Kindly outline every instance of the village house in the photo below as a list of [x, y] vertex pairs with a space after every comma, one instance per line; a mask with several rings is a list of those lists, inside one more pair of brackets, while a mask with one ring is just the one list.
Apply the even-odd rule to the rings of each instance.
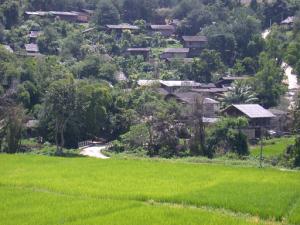
[[176, 101], [186, 105], [187, 106], [193, 106], [194, 103], [197, 98], [203, 99], [202, 103], [203, 105], [203, 116], [207, 118], [215, 118], [218, 116], [220, 109], [220, 103], [217, 101], [211, 98], [204, 97], [200, 94], [195, 92], [187, 91], [188, 92], [182, 91], [184, 92], [179, 91], [177, 92], [175, 92], [166, 96], [166, 99], [175, 99]]
[[36, 43], [37, 42], [37, 38], [43, 33], [39, 31], [30, 31], [29, 35], [29, 39], [30, 43]]
[[290, 126], [292, 122], [290, 117], [289, 116], [288, 112], [281, 110], [273, 108], [268, 110], [275, 115], [275, 117], [271, 119], [271, 129], [277, 131], [288, 131]]
[[253, 139], [262, 137], [261, 136], [262, 132], [271, 128], [271, 120], [276, 116], [268, 110], [257, 104], [235, 104], [228, 107], [222, 111], [222, 114], [226, 116], [233, 117], [240, 117], [242, 116], [247, 118], [249, 122], [249, 127], [244, 129], [244, 133], [247, 135], [248, 139]]
[[106, 27], [110, 33], [111, 32], [114, 31], [118, 33], [122, 33], [123, 31], [128, 30], [134, 31], [139, 30], [139, 27], [137, 26], [125, 23], [121, 24], [115, 25], [106, 25]]
[[291, 16], [287, 18], [280, 23], [281, 26], [287, 29], [291, 29], [293, 26], [295, 18], [294, 16]]
[[143, 57], [145, 61], [149, 61], [150, 57], [150, 53], [151, 49], [149, 48], [129, 48], [126, 50], [126, 54], [129, 55], [134, 56], [139, 55], [143, 56]]
[[207, 44], [207, 38], [204, 36], [183, 36], [182, 38], [183, 42], [183, 46], [186, 48], [190, 48], [189, 56], [192, 57], [198, 56], [202, 49], [204, 49]]
[[250, 78], [247, 76], [225, 76], [223, 77], [222, 77], [216, 82], [216, 86], [220, 88], [225, 87], [227, 87], [231, 86], [232, 83], [239, 80], [246, 80]]
[[175, 27], [172, 25], [150, 25], [150, 29], [153, 35], [153, 33], [160, 33], [162, 36], [167, 37], [172, 36], [175, 32]]
[[183, 64], [181, 63], [188, 64], [193, 63], [193, 60], [195, 59], [191, 58], [167, 58], [166, 61], [168, 64], [174, 63], [178, 63]]
[[26, 11], [25, 14], [25, 18], [28, 19], [32, 16], [47, 17], [52, 17], [63, 20], [71, 22], [87, 23], [90, 19], [90, 15], [88, 13], [82, 12], [72, 11], [68, 12], [64, 11]]
[[42, 55], [39, 52], [39, 48], [37, 44], [31, 43], [29, 44], [25, 44], [25, 46], [26, 56], [30, 56], [34, 57]]
[[160, 54], [160, 59], [169, 60], [167, 59], [174, 58], [187, 58], [189, 51], [189, 49], [187, 48], [166, 48], [163, 53]]

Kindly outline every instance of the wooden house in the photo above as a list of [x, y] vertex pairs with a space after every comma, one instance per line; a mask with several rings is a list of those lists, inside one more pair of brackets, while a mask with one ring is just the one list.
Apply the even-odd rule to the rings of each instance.
[[293, 26], [295, 18], [294, 16], [291, 16], [287, 18], [280, 23], [281, 26], [287, 29], [291, 29]]
[[162, 59], [167, 60], [171, 58], [187, 58], [189, 52], [189, 48], [166, 48], [162, 54], [161, 52], [160, 59]]
[[139, 30], [139, 27], [137, 26], [125, 23], [121, 24], [114, 25], [106, 25], [106, 27], [110, 32], [113, 31], [117, 31], [115, 32], [120, 33], [124, 31], [125, 30], [129, 30], [134, 31]]
[[223, 77], [222, 77], [215, 83], [217, 87], [221, 88], [223, 87], [227, 87], [231, 86], [232, 83], [239, 80], [246, 80], [250, 78], [247, 76], [225, 76]]
[[174, 26], [172, 25], [150, 25], [150, 29], [152, 34], [155, 33], [160, 33], [162, 36], [167, 37], [172, 36], [175, 32], [176, 30]]
[[262, 130], [270, 129], [271, 127], [271, 119], [275, 118], [275, 115], [268, 110], [257, 104], [235, 104], [237, 105], [232, 105], [223, 110], [222, 113], [223, 115], [233, 117], [242, 117], [240, 116], [246, 117], [249, 121], [249, 128], [248, 126], [247, 131], [246, 135], [247, 135], [249, 139], [260, 138]]
[[207, 38], [204, 36], [183, 36], [182, 38], [184, 47], [190, 49], [189, 56], [190, 57], [194, 57], [200, 54], [201, 50], [205, 48], [207, 45]]
[[145, 61], [149, 61], [150, 57], [150, 53], [151, 49], [149, 48], [129, 48], [126, 50], [126, 54], [129, 55], [133, 56], [138, 55], [144, 56], [143, 57]]

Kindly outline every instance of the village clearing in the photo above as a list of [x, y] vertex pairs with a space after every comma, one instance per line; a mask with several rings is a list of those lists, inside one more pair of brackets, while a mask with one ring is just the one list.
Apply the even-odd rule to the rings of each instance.
[[163, 161], [119, 159], [101, 160], [90, 158], [61, 158], [32, 155], [9, 155], [1, 154], [0, 159], [0, 195], [1, 199], [0, 210], [0, 224], [6, 225], [31, 224], [79, 224], [83, 225], [94, 224], [117, 224], [139, 225], [156, 224], [168, 225], [185, 224], [224, 225], [247, 224], [300, 224], [300, 173], [267, 168], [262, 169], [249, 167], [185, 163]]

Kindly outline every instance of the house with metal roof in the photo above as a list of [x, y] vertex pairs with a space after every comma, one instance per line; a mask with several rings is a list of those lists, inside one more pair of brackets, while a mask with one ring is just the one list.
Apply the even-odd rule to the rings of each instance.
[[222, 77], [215, 83], [217, 87], [221, 88], [223, 87], [227, 87], [231, 86], [232, 83], [239, 80], [245, 80], [249, 79], [249, 76], [224, 76]]
[[163, 51], [164, 52], [160, 54], [160, 59], [164, 59], [166, 60], [172, 58], [186, 58], [188, 57], [189, 49], [190, 48], [167, 48]]
[[138, 55], [144, 56], [143, 57], [146, 62], [147, 61], [150, 59], [150, 53], [151, 49], [149, 48], [129, 48], [126, 50], [126, 54], [129, 55], [133, 56]]
[[120, 31], [125, 30], [139, 30], [139, 27], [137, 26], [125, 23], [121, 24], [114, 25], [116, 24], [109, 25], [106, 25], [106, 27], [110, 30], [122, 30]]
[[252, 133], [249, 138], [259, 138], [261, 135], [262, 130], [266, 130], [271, 128], [271, 119], [275, 118], [276, 116], [271, 112], [260, 105], [258, 104], [235, 104], [228, 107], [222, 111], [222, 114], [226, 116], [235, 117], [240, 117], [242, 116], [247, 118], [249, 122], [249, 130], [252, 130]]
[[150, 25], [150, 29], [152, 33], [159, 33], [163, 36], [168, 37], [174, 34], [176, 30], [174, 26], [172, 25]]

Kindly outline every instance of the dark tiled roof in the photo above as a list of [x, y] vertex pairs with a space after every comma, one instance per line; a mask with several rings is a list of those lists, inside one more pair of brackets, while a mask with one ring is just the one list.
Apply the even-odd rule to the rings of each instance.
[[184, 36], [182, 37], [184, 41], [191, 42], [207, 42], [207, 38], [204, 36]]

